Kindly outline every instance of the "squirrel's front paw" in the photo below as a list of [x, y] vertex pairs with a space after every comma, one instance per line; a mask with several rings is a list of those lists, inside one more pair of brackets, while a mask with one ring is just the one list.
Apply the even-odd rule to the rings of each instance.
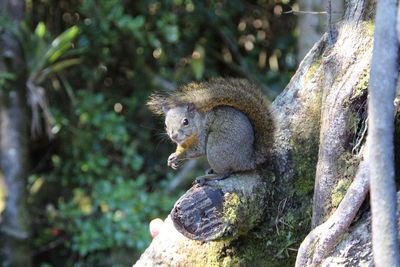
[[178, 155], [175, 151], [175, 153], [172, 153], [168, 158], [168, 166], [169, 166], [174, 169], [178, 169], [180, 161], [178, 157], [179, 153]]

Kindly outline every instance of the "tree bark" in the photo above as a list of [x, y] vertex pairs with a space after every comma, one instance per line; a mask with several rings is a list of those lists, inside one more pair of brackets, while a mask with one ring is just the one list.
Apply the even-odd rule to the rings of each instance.
[[394, 159], [394, 118], [395, 112], [394, 105], [394, 101], [396, 93], [396, 83], [398, 75], [398, 43], [396, 30], [397, 8], [397, 1], [393, 0], [382, 0], [377, 2], [376, 25], [375, 30], [370, 82], [369, 93], [368, 111], [369, 117], [369, 131], [367, 143], [368, 147], [368, 162], [370, 169], [370, 187], [372, 222], [372, 243], [375, 265], [379, 267], [382, 266], [400, 266], [399, 249], [397, 234], [396, 193]]
[[[1, 215], [1, 222], [0, 226], [1, 236], [1, 247], [0, 249], [2, 266], [31, 266], [31, 257], [29, 239], [30, 233], [27, 203], [26, 181], [27, 175], [27, 142], [28, 136], [26, 127], [27, 125], [24, 93], [25, 89], [23, 78], [24, 75], [22, 53], [18, 42], [16, 38], [7, 28], [1, 36], [0, 67], [0, 71], [12, 73], [15, 75], [15, 79], [7, 82], [3, 88], [0, 88], [0, 162], [1, 174], [0, 179], [4, 180], [6, 199], [5, 209]], [[6, 17], [16, 26], [23, 19], [24, 1], [12, 1], [0, 0], [1, 16]]]
[[344, 21], [337, 25], [338, 33], [336, 42], [324, 54], [325, 70], [322, 86], [323, 90], [322, 119], [321, 126], [319, 154], [315, 182], [312, 228], [316, 227], [327, 219], [338, 205], [343, 195], [338, 199], [334, 199], [336, 192], [347, 188], [354, 176], [355, 172], [354, 168], [349, 168], [348, 164], [359, 160], [356, 156], [361, 144], [365, 141], [366, 99], [372, 48], [372, 40], [373, 26], [370, 15], [366, 13], [367, 1], [360, 0], [355, 2], [346, 13]]
[[[371, 213], [367, 212], [361, 216], [359, 221], [355, 225], [351, 227], [348, 233], [339, 243], [336, 248], [334, 252], [322, 262], [321, 266], [325, 267], [332, 266], [348, 266], [367, 267], [374, 266], [374, 261], [372, 249], [371, 224]], [[400, 194], [397, 194], [397, 214], [400, 214], [399, 206], [400, 200]], [[400, 225], [400, 221], [398, 221], [399, 226]]]
[[27, 139], [26, 116], [20, 94], [17, 90], [12, 90], [6, 93], [1, 92], [0, 97], [0, 165], [6, 189], [6, 204], [5, 209], [1, 215], [1, 247], [2, 261], [5, 266], [31, 266], [30, 247], [28, 240], [30, 235], [29, 219], [27, 203], [26, 181], [27, 175], [27, 150], [26, 143]]

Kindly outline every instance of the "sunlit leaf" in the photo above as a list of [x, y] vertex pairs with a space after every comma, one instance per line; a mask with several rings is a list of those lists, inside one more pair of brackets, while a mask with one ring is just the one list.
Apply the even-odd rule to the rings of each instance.
[[74, 58], [72, 59], [66, 59], [51, 65], [40, 72], [40, 74], [36, 79], [36, 83], [40, 83], [44, 81], [50, 74], [58, 72], [68, 67], [70, 67], [79, 64], [81, 61], [82, 60], [78, 58]]
[[61, 46], [59, 46], [57, 50], [53, 50], [55, 51], [51, 54], [49, 54], [49, 57], [46, 57], [48, 62], [51, 63], [55, 62], [59, 57], [63, 55], [65, 51], [69, 50], [71, 48], [71, 44], [70, 43], [66, 43]]
[[43, 22], [39, 22], [37, 26], [36, 27], [35, 32], [36, 36], [40, 37], [38, 38], [43, 38], [45, 36], [46, 32], [46, 27], [44, 23]]
[[62, 70], [68, 67], [79, 64], [82, 60], [79, 58], [75, 58], [73, 59], [69, 59], [63, 60], [52, 65], [47, 69], [49, 69], [49, 73], [57, 72]]
[[60, 57], [64, 52], [72, 47], [72, 42], [79, 32], [79, 28], [76, 26], [72, 26], [72, 27], [68, 29], [61, 34], [55, 39], [52, 42], [50, 47], [45, 56], [45, 57], [49, 63], [52, 63]]
[[205, 61], [205, 50], [202, 46], [198, 45], [192, 55], [191, 65], [192, 69], [193, 72], [196, 79], [199, 80], [203, 77], [205, 66], [204, 67]]

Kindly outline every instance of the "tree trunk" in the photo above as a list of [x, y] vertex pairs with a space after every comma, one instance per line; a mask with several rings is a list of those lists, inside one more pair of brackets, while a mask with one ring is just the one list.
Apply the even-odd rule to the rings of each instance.
[[327, 49], [323, 57], [325, 72], [321, 84], [323, 88], [322, 120], [321, 125], [319, 154], [315, 182], [312, 229], [324, 222], [338, 205], [343, 197], [343, 191], [345, 192], [354, 177], [356, 168], [349, 166], [360, 160], [356, 156], [360, 149], [361, 145], [365, 140], [366, 101], [372, 46], [373, 23], [371, 14], [366, 14], [367, 0], [358, 1], [351, 1], [343, 22], [337, 25], [338, 29], [337, 37], [333, 46]]
[[[274, 136], [271, 154], [262, 174], [266, 184], [264, 208], [265, 212], [262, 221], [249, 231], [240, 235], [209, 242], [193, 241], [174, 230], [171, 220], [167, 219], [163, 229], [135, 265], [138, 266], [293, 266], [299, 245], [311, 228], [311, 215], [314, 227], [324, 222], [321, 226], [314, 229], [315, 236], [306, 240], [300, 248], [297, 266], [319, 265], [330, 255], [352, 222], [368, 191], [368, 167], [363, 159], [366, 133], [367, 105], [367, 92], [372, 51], [374, 24], [374, 2], [365, 0], [347, 1], [347, 7], [343, 21], [335, 25], [336, 32], [334, 40], [329, 40], [327, 33], [314, 46], [302, 62], [286, 88], [271, 105], [271, 112], [273, 116]], [[246, 182], [244, 178], [241, 185], [246, 188]], [[225, 181], [220, 184], [223, 189]]]
[[[22, 54], [18, 42], [12, 33], [6, 29], [1, 36], [0, 67], [0, 72], [7, 72], [14, 75], [15, 79], [11, 79], [2, 83], [3, 88], [0, 88], [0, 162], [1, 174], [0, 179], [4, 180], [6, 199], [5, 209], [1, 215], [1, 222], [0, 226], [1, 236], [1, 260], [2, 266], [31, 266], [31, 259], [29, 239], [29, 223], [27, 203], [26, 181], [27, 175], [27, 138], [28, 140], [24, 91], [25, 93], [25, 88], [23, 80], [23, 70], [20, 69], [23, 65]], [[7, 17], [15, 26], [23, 19], [24, 1], [11, 1], [1, 0], [0, 5], [3, 18]]]
[[396, 93], [396, 84], [398, 73], [398, 43], [396, 30], [397, 8], [397, 0], [382, 0], [377, 2], [376, 25], [372, 62], [368, 104], [369, 124], [369, 131], [367, 144], [368, 148], [367, 158], [370, 170], [370, 186], [372, 221], [372, 241], [375, 266], [400, 266], [399, 249], [397, 236], [396, 195], [395, 173], [394, 162], [394, 101]]

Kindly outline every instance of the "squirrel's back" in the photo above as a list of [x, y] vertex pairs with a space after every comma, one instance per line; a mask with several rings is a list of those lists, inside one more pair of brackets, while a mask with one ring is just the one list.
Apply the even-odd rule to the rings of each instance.
[[244, 79], [225, 79], [219, 78], [207, 82], [195, 83], [191, 83], [180, 88], [178, 90], [167, 95], [154, 95], [147, 105], [156, 113], [161, 113], [160, 106], [160, 101], [165, 106], [173, 107], [192, 103], [198, 111], [205, 112], [209, 111], [219, 106], [230, 106], [244, 113], [249, 119], [254, 129], [255, 137], [254, 147], [257, 165], [264, 162], [268, 153], [268, 149], [271, 145], [273, 130], [272, 120], [269, 111], [268, 104], [261, 91], [258, 87]]

